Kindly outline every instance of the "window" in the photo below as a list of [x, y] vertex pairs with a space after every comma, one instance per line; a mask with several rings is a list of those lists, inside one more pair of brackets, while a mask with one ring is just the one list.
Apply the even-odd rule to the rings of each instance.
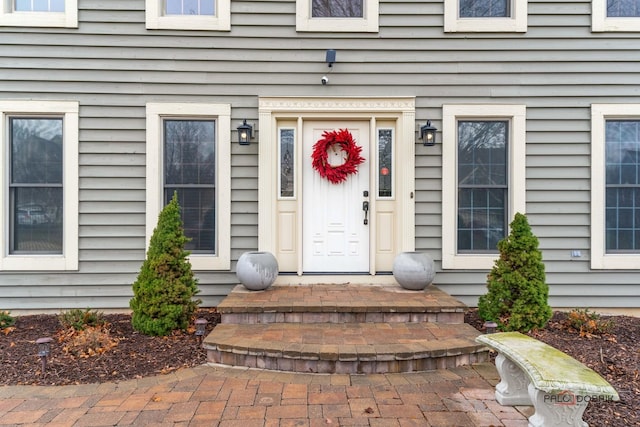
[[296, 27], [297, 31], [338, 32], [378, 32], [378, 13], [379, 5], [378, 0], [297, 0], [296, 5]]
[[279, 178], [280, 198], [295, 198], [295, 159], [296, 155], [295, 148], [295, 129], [291, 128], [281, 128], [279, 131], [279, 153], [280, 171]]
[[444, 9], [444, 26], [445, 32], [527, 32], [527, 0], [445, 0]]
[[592, 269], [640, 269], [640, 104], [625, 105], [603, 104], [593, 104], [592, 109], [592, 192], [591, 244], [592, 248], [591, 265]]
[[193, 30], [230, 31], [230, 0], [146, 0], [146, 29], [155, 29]]
[[168, 203], [177, 191], [185, 233], [191, 240], [185, 247], [191, 252], [190, 261], [194, 270], [221, 270], [230, 268], [230, 107], [225, 104], [196, 104], [148, 103], [147, 108], [147, 206], [146, 225], [148, 242], [157, 223], [159, 213], [163, 206]]
[[0, 7], [0, 25], [7, 26], [59, 27], [78, 28], [78, 23], [77, 0], [3, 0]]
[[0, 262], [0, 270], [78, 270], [78, 102], [27, 101], [0, 101], [0, 133], [3, 137], [0, 159], [5, 171], [0, 177], [0, 194], [3, 201], [0, 216], [1, 228], [6, 231]]
[[383, 129], [377, 129], [378, 137], [377, 163], [378, 167], [378, 198], [393, 198], [393, 165], [394, 159], [393, 128]]
[[521, 105], [444, 105], [443, 110], [443, 184], [442, 203], [443, 269], [486, 269], [491, 267], [497, 255], [497, 242], [508, 234], [508, 223], [516, 212], [525, 213], [525, 131], [526, 109]]
[[457, 247], [459, 253], [497, 253], [497, 243], [506, 235], [508, 217], [506, 210], [508, 199], [507, 171], [508, 173], [507, 154], [509, 143], [509, 121], [499, 120], [458, 120], [458, 154], [457, 158], [458, 200], [457, 216], [458, 220]]
[[166, 0], [164, 14], [167, 15], [203, 15], [214, 16], [215, 0]]
[[640, 31], [640, 3], [634, 0], [592, 0], [592, 31], [596, 32], [615, 31], [623, 31], [636, 32]]

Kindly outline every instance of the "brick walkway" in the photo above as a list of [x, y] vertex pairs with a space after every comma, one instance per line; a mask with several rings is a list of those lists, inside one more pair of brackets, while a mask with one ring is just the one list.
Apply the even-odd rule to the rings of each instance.
[[429, 427], [478, 426], [524, 427], [528, 425], [525, 415], [531, 415], [531, 408], [501, 407], [495, 400], [493, 387], [499, 378], [491, 362], [478, 365], [418, 373], [357, 375], [337, 374], [306, 374], [232, 368], [208, 365], [178, 371], [168, 375], [116, 383], [56, 387], [26, 386], [0, 387], [0, 425], [5, 426], [166, 426], [250, 427], [319, 426], [425, 426]]

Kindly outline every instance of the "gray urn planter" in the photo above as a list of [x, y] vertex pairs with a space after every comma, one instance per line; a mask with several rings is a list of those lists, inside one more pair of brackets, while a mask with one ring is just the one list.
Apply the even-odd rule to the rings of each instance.
[[410, 290], [422, 290], [432, 283], [435, 276], [435, 268], [433, 260], [428, 254], [417, 252], [403, 252], [398, 254], [394, 260], [393, 269], [393, 274], [398, 283], [404, 288]]
[[255, 251], [257, 252], [246, 252], [242, 254], [238, 260], [236, 267], [236, 274], [240, 282], [248, 289], [254, 291], [262, 290], [266, 289], [272, 285], [278, 276], [278, 265], [275, 256], [269, 252]]

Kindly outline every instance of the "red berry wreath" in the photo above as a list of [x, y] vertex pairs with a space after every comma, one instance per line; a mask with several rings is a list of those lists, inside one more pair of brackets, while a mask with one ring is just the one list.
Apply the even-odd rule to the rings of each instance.
[[[322, 138], [316, 142], [313, 147], [312, 160], [312, 166], [322, 177], [335, 184], [338, 184], [346, 180], [349, 175], [357, 173], [357, 166], [366, 160], [360, 156], [363, 147], [356, 145], [351, 133], [345, 129], [341, 129], [338, 131], [325, 131]], [[328, 157], [328, 150], [332, 148], [335, 152], [337, 147], [347, 155], [342, 164], [333, 167], [329, 162]]]

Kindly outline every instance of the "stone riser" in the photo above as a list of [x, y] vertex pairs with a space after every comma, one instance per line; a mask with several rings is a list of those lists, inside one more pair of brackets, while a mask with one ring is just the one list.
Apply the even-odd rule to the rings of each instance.
[[249, 313], [224, 313], [221, 322], [224, 324], [258, 324], [281, 323], [412, 323], [427, 322], [449, 324], [460, 324], [464, 323], [464, 315], [463, 311], [447, 312], [442, 311], [440, 312], [418, 313], [382, 313], [378, 312], [360, 313], [341, 312], [337, 313], [291, 313], [277, 312]]
[[476, 363], [488, 361], [488, 353], [484, 351], [454, 355], [445, 355], [437, 357], [403, 360], [339, 360], [299, 359], [261, 355], [243, 354], [213, 350], [207, 350], [209, 362], [223, 365], [304, 373], [347, 374], [372, 374], [420, 372], [441, 369], [446, 369]]

